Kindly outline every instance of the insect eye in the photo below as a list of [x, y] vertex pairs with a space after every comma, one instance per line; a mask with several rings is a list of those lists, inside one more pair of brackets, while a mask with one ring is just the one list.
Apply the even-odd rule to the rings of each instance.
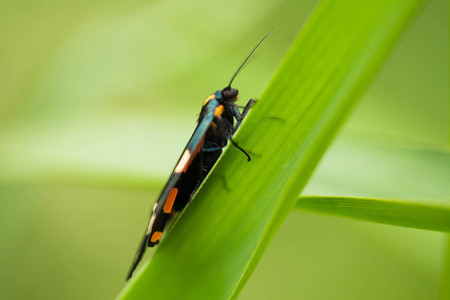
[[223, 90], [223, 94], [224, 98], [231, 99], [229, 98], [233, 99], [231, 98], [236, 98], [238, 94], [238, 90], [233, 88], [228, 88], [230, 89], [225, 89]]

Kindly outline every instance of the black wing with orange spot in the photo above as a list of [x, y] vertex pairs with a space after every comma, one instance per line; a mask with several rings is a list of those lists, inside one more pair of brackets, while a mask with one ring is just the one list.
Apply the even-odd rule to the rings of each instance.
[[153, 208], [150, 220], [127, 277], [127, 281], [131, 276], [145, 253], [147, 247], [152, 247], [156, 245], [162, 237], [162, 233], [169, 218], [172, 213], [181, 209], [185, 206], [196, 186], [198, 187], [198, 175], [201, 171], [202, 165], [198, 154], [202, 149], [205, 138], [205, 134], [213, 121], [216, 108], [220, 106], [219, 102], [215, 99], [214, 94], [207, 98], [204, 104], [199, 122], [172, 173], [164, 189]]

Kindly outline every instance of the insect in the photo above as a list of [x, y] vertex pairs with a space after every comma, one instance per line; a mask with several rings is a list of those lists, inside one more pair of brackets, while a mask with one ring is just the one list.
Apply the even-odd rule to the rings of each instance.
[[197, 125], [175, 168], [166, 185], [153, 208], [150, 220], [126, 279], [130, 279], [148, 247], [153, 247], [159, 243], [165, 226], [170, 217], [184, 208], [188, 202], [192, 204], [192, 199], [197, 190], [222, 153], [222, 148], [226, 146], [228, 140], [247, 157], [247, 161], [251, 160], [250, 155], [235, 142], [232, 137], [239, 127], [242, 121], [256, 100], [250, 99], [241, 113], [238, 105], [234, 104], [238, 98], [238, 90], [230, 86], [241, 69], [256, 49], [272, 31], [268, 32], [253, 49], [235, 73], [227, 86], [221, 90], [219, 90], [207, 97], [202, 106]]

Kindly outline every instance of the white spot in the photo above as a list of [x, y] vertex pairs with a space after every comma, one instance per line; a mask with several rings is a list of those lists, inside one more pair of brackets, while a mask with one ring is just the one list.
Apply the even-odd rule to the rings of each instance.
[[149, 235], [151, 233], [154, 221], [156, 216], [155, 212], [156, 208], [158, 205], [156, 202], [154, 205], [152, 214], [151, 219], [148, 226], [147, 233], [145, 234]]
[[186, 149], [181, 158], [175, 169], [175, 173], [179, 173], [183, 172], [183, 171], [185, 167], [188, 163], [190, 159], [191, 156], [189, 151], [190, 150]]

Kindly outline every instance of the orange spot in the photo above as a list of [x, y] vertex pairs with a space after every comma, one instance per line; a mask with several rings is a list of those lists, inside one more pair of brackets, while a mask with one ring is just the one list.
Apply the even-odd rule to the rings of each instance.
[[215, 99], [215, 94], [211, 94], [211, 95], [207, 97], [203, 104], [204, 107], [211, 99]]
[[164, 205], [163, 209], [164, 213], [170, 213], [172, 209], [176, 196], [178, 192], [178, 190], [177, 188], [173, 188], [170, 192], [168, 197]]
[[154, 232], [151, 238], [151, 242], [154, 243], [158, 241], [161, 237], [162, 236], [162, 232], [158, 231]]
[[194, 151], [192, 157], [195, 158], [195, 157], [200, 151], [203, 146], [205, 138], [204, 136], [203, 136], [199, 143], [199, 144]]
[[214, 112], [214, 116], [216, 117], [220, 117], [224, 110], [224, 106], [223, 105], [219, 105], [215, 110]]

